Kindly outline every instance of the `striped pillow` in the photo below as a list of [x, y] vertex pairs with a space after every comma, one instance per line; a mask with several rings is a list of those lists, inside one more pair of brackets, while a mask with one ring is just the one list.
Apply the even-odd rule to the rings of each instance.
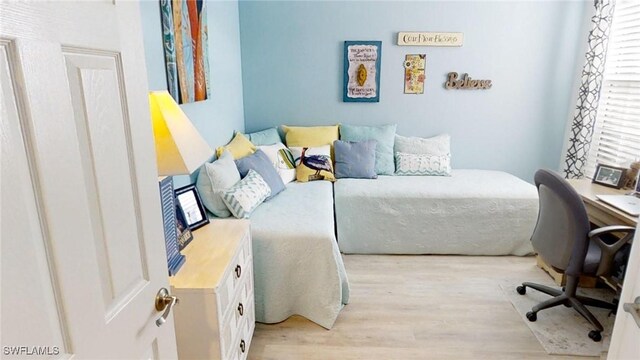
[[253, 211], [271, 194], [271, 190], [269, 186], [262, 177], [255, 171], [251, 169], [244, 178], [228, 189], [221, 193], [224, 202], [235, 218], [248, 218]]

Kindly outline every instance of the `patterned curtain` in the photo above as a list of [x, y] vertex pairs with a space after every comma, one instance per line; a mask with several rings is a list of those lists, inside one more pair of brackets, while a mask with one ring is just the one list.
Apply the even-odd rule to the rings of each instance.
[[584, 178], [583, 171], [586, 165], [595, 126], [596, 116], [603, 76], [609, 32], [611, 26], [615, 0], [595, 0], [595, 13], [591, 19], [592, 25], [588, 40], [588, 48], [586, 54], [586, 61], [582, 70], [582, 77], [575, 114], [573, 118], [563, 171], [566, 178]]

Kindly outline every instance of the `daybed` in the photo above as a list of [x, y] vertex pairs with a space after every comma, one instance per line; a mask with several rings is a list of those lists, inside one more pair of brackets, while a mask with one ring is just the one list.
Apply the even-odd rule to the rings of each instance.
[[335, 208], [339, 246], [342, 252], [350, 254], [450, 254], [475, 255], [526, 255], [531, 253], [530, 237], [536, 223], [538, 207], [538, 198], [535, 186], [504, 172], [480, 170], [453, 170], [451, 176], [379, 176], [376, 180], [362, 179], [339, 179], [335, 184]]
[[287, 189], [271, 200], [262, 204], [251, 216], [251, 225], [254, 259], [256, 320], [265, 323], [274, 323], [283, 321], [294, 314], [301, 315], [328, 329], [332, 327], [340, 311], [349, 298], [349, 286], [343, 262], [335, 239], [332, 193], [332, 183], [325, 181], [317, 181], [308, 183], [289, 183]]

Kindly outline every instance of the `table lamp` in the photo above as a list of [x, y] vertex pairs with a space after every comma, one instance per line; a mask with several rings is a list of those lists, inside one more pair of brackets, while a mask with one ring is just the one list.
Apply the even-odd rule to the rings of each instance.
[[149, 99], [156, 151], [158, 171], [160, 177], [160, 190], [168, 265], [170, 277], [176, 273], [185, 261], [184, 256], [179, 252], [177, 235], [175, 198], [174, 194], [172, 176], [177, 175], [190, 175], [212, 156], [213, 151], [201, 136], [175, 101], [167, 91], [151, 91], [149, 95]]

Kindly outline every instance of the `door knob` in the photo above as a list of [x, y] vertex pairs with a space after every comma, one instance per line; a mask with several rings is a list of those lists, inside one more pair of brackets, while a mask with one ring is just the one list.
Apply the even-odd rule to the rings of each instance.
[[640, 297], [636, 297], [635, 301], [632, 303], [627, 303], [623, 304], [623, 310], [630, 313], [635, 321], [638, 327], [640, 327]]
[[155, 299], [155, 309], [158, 311], [164, 311], [160, 318], [156, 319], [156, 325], [159, 327], [165, 323], [170, 313], [173, 306], [179, 303], [179, 299], [175, 296], [170, 295], [168, 290], [165, 288], [161, 288], [158, 292]]

